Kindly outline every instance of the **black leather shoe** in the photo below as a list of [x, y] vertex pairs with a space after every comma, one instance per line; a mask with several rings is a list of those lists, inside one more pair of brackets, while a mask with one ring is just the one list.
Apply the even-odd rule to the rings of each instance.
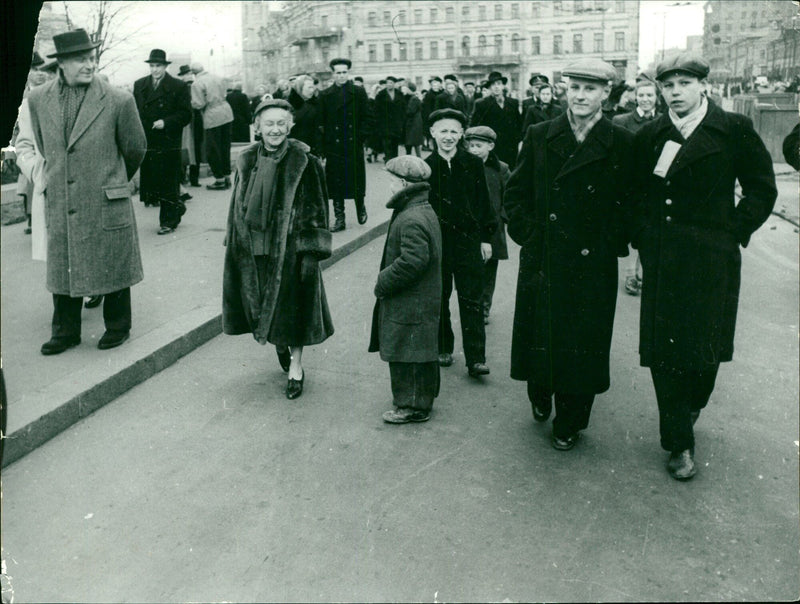
[[579, 433], [575, 433], [562, 438], [557, 436], [553, 433], [551, 440], [551, 444], [555, 449], [563, 451], [569, 450], [573, 448], [577, 442], [579, 438]]
[[693, 452], [690, 448], [685, 450], [671, 453], [667, 466], [669, 474], [675, 479], [681, 481], [685, 481], [691, 479], [697, 472], [693, 457]]
[[335, 221], [334, 225], [330, 228], [330, 232], [334, 233], [344, 231], [346, 228], [345, 221], [342, 219], [338, 219], [338, 217]]
[[166, 226], [162, 226], [157, 232], [157, 235], [162, 235], [169, 234], [175, 231], [175, 228], [170, 227]]
[[468, 373], [470, 377], [477, 377], [490, 374], [490, 370], [485, 363], [474, 363], [468, 367]]
[[304, 382], [305, 374], [304, 371], [300, 380], [289, 378], [287, 383], [286, 394], [287, 398], [291, 400], [298, 398], [302, 394]]
[[368, 218], [368, 216], [367, 212], [365, 208], [362, 208], [357, 211], [357, 220], [360, 225], [362, 225], [366, 223]]
[[430, 412], [410, 409], [396, 409], [398, 408], [385, 412], [382, 417], [384, 422], [395, 424], [403, 424], [411, 422], [424, 422], [430, 420]]
[[195, 187], [199, 187], [203, 186], [197, 181], [193, 181], [195, 182], [190, 182], [190, 185], [188, 186]]
[[68, 336], [66, 337], [54, 337], [41, 346], [41, 354], [48, 356], [62, 353], [63, 352], [72, 347], [79, 345], [81, 341], [80, 336], [76, 336], [72, 337]]
[[441, 367], [449, 367], [454, 363], [452, 354], [448, 353], [440, 353], [438, 356], [438, 362]]
[[119, 346], [129, 338], [129, 332], [118, 332], [106, 331], [100, 339], [98, 343], [98, 349], [103, 350], [110, 349]]
[[103, 294], [98, 296], [92, 296], [88, 298], [84, 304], [84, 308], [89, 309], [95, 308], [99, 306], [102, 302], [104, 298]]
[[280, 366], [284, 372], [288, 372], [290, 367], [291, 360], [291, 356], [290, 349], [287, 347], [282, 350], [280, 347], [276, 346], [276, 350]]
[[194, 197], [187, 192], [180, 194], [179, 199], [180, 201], [185, 202], [192, 199]]
[[231, 187], [224, 181], [216, 181], [212, 184], [206, 185], [206, 189], [211, 190], [225, 190]]

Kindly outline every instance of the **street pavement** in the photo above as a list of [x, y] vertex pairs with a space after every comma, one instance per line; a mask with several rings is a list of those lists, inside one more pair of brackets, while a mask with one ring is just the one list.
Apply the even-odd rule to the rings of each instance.
[[[722, 365], [713, 398], [696, 426], [699, 473], [690, 483], [675, 482], [665, 471], [666, 453], [659, 449], [657, 413], [649, 372], [637, 365], [638, 299], [624, 294], [621, 276], [612, 352], [612, 387], [597, 398], [590, 426], [572, 452], [553, 451], [549, 443], [550, 426], [533, 422], [524, 384], [508, 378], [518, 247], [511, 245], [511, 260], [501, 262], [491, 323], [487, 328], [487, 355], [492, 374], [479, 381], [468, 378], [457, 334], [456, 364], [442, 371], [442, 388], [429, 423], [398, 426], [383, 424], [380, 414], [391, 407], [388, 366], [366, 350], [383, 238], [375, 239], [323, 273], [336, 331], [326, 343], [305, 350], [306, 387], [302, 398], [288, 402], [283, 393], [286, 379], [270, 346], [261, 347], [248, 336], [217, 336], [3, 470], [3, 553], [17, 601], [432, 601], [611, 601], [796, 600], [799, 586], [798, 473], [798, 234], [793, 224], [773, 215], [743, 251], [743, 274], [734, 362]], [[104, 358], [90, 348], [82, 363]], [[214, 262], [215, 246], [197, 265]], [[162, 262], [173, 256], [162, 246]]]

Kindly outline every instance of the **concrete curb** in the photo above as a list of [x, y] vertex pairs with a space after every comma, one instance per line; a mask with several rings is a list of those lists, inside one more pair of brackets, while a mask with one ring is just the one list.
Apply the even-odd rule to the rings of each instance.
[[[222, 333], [221, 313], [217, 307], [200, 307], [183, 320], [173, 321], [152, 333], [130, 342], [129, 359], [118, 369], [111, 368], [107, 377], [85, 390], [74, 387], [80, 382], [74, 376], [51, 385], [45, 394], [49, 401], [62, 399], [53, 410], [44, 413], [37, 419], [6, 436], [2, 468], [10, 465], [132, 388], [173, 364], [181, 358]], [[323, 271], [387, 232], [389, 224], [388, 220], [373, 227], [355, 239], [344, 244], [333, 250], [332, 256], [319, 264]], [[189, 320], [194, 324], [187, 328], [181, 324]], [[138, 354], [136, 348], [142, 348], [142, 354]]]

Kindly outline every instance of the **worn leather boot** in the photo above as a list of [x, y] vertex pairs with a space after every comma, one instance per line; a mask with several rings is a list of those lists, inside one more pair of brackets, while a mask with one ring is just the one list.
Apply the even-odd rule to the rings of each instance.
[[345, 218], [344, 200], [333, 200], [335, 221], [333, 226], [329, 229], [332, 233], [344, 231], [346, 227], [345, 222]]
[[365, 206], [365, 202], [363, 198], [359, 199], [357, 198], [355, 201], [357, 217], [357, 222], [361, 225], [365, 224], [368, 218], [368, 215]]

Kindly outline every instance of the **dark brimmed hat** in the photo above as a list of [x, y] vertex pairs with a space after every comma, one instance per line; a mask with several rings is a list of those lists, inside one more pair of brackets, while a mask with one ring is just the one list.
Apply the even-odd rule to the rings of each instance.
[[463, 127], [466, 127], [467, 119], [463, 112], [450, 108], [445, 108], [434, 111], [430, 114], [428, 120], [430, 126], [432, 126], [438, 121], [445, 119], [453, 119], [459, 121]]
[[55, 52], [46, 56], [48, 58], [56, 58], [85, 52], [96, 49], [100, 43], [93, 43], [84, 29], [77, 29], [53, 36], [53, 40], [55, 47]]
[[656, 72], [656, 79], [660, 81], [665, 77], [676, 72], [683, 72], [704, 80], [708, 76], [710, 69], [709, 63], [702, 57], [694, 53], [686, 52], [662, 61], [657, 67]]
[[290, 103], [286, 100], [280, 99], [265, 99], [259, 103], [253, 113], [253, 121], [255, 121], [256, 117], [263, 111], [270, 108], [279, 108], [284, 109], [294, 115], [294, 109]]
[[398, 80], [399, 79], [393, 76], [387, 76], [385, 80], [388, 82], [389, 81], [396, 83]]
[[531, 74], [529, 81], [529, 86], [533, 86], [538, 83], [549, 83], [549, 80], [547, 76], [541, 73], [536, 72]]
[[431, 174], [431, 168], [427, 163], [419, 157], [412, 155], [404, 155], [393, 158], [387, 162], [385, 166], [386, 170], [392, 174], [409, 182], [422, 182], [427, 180]]
[[480, 88], [488, 88], [489, 84], [487, 80], [482, 80], [480, 83]]
[[364, 82], [363, 77], [359, 76], [353, 77], [354, 81], [362, 82], [363, 83]]
[[439, 81], [437, 82], [442, 83], [442, 78], [438, 76], [433, 76], [429, 78], [428, 82], [430, 83], [434, 81]]
[[417, 88], [415, 84], [412, 82], [408, 81], [405, 85], [411, 92], [416, 92]]
[[56, 73], [58, 69], [58, 62], [54, 60], [41, 66], [39, 69], [41, 71], [53, 73]]
[[496, 142], [496, 132], [490, 127], [481, 125], [469, 128], [464, 132], [464, 140], [475, 139], [483, 140], [492, 143]]
[[385, 85], [386, 81], [385, 79], [380, 79], [378, 83], [380, 84], [378, 85]]
[[489, 75], [487, 79], [487, 83], [490, 87], [495, 81], [501, 81], [505, 85], [508, 81], [507, 77], [504, 77], [501, 73], [497, 71], [492, 71]]
[[31, 64], [31, 68], [35, 68], [39, 67], [44, 64], [44, 61], [38, 52], [34, 51], [33, 54]]
[[600, 59], [594, 58], [586, 58], [575, 61], [562, 70], [562, 75], [566, 77], [598, 81], [607, 84], [615, 79], [617, 75], [616, 71], [612, 65]]
[[179, 77], [191, 73], [191, 69], [189, 65], [180, 65], [178, 75]]
[[468, 81], [464, 83], [464, 86], [472, 85], [475, 86], [475, 83], [471, 81]]
[[148, 59], [144, 62], [149, 63], [163, 64], [165, 65], [172, 63], [166, 59], [166, 54], [164, 50], [156, 48], [151, 50]]
[[352, 64], [351, 60], [346, 58], [334, 58], [329, 62], [329, 66], [331, 70], [337, 65], [345, 65], [349, 69], [351, 68]]
[[458, 77], [454, 74], [446, 74], [444, 77], [445, 82], [446, 81], [450, 80], [448, 81], [458, 82]]

